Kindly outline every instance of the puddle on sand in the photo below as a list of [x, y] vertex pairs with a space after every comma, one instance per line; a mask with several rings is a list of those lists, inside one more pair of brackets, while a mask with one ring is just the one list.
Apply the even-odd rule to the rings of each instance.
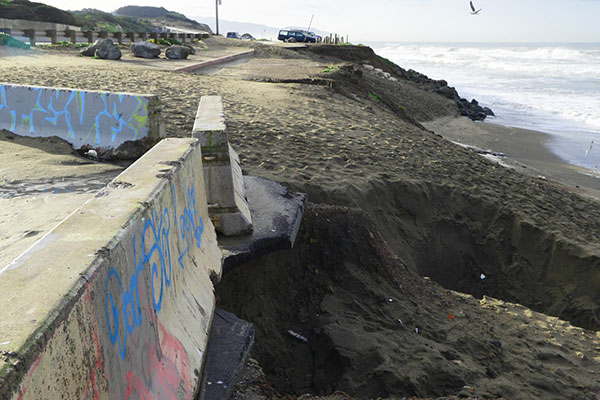
[[92, 193], [97, 191], [104, 187], [121, 172], [119, 170], [114, 172], [80, 177], [65, 177], [42, 180], [18, 180], [0, 183], [0, 198], [10, 198], [43, 194], [83, 193], [87, 192]]

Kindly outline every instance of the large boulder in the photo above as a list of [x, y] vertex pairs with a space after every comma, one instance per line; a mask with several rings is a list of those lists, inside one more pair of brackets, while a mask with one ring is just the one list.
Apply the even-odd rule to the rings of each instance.
[[189, 52], [189, 54], [195, 55], [196, 54], [196, 50], [190, 45], [184, 44], [181, 45], [187, 48], [188, 48]]
[[80, 53], [83, 56], [88, 56], [93, 57], [98, 46], [104, 39], [97, 39], [92, 45], [82, 50]]
[[160, 55], [161, 51], [160, 47], [153, 43], [146, 41], [140, 41], [131, 44], [130, 49], [135, 57], [148, 58], [156, 58]]
[[188, 47], [177, 45], [173, 45], [169, 47], [165, 50], [165, 54], [167, 58], [172, 59], [187, 59], [187, 58], [190, 53], [190, 51]]
[[117, 60], [121, 58], [121, 52], [117, 45], [116, 45], [109, 39], [103, 39], [98, 45], [94, 55], [100, 59]]

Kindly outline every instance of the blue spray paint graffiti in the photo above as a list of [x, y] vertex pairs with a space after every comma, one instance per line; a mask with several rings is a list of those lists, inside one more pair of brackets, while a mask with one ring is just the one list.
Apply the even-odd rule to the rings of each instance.
[[[127, 337], [133, 334], [136, 329], [141, 326], [143, 319], [140, 298], [139, 280], [145, 269], [150, 269], [154, 312], [158, 313], [162, 308], [164, 290], [170, 287], [172, 282], [171, 245], [169, 241], [171, 226], [169, 209], [165, 208], [160, 215], [154, 209], [150, 214], [150, 218], [144, 220], [144, 225], [142, 233], [142, 257], [137, 260], [136, 238], [134, 234], [133, 241], [134, 269], [128, 285], [124, 290], [121, 279], [118, 272], [114, 267], [109, 270], [105, 285], [105, 304], [106, 318], [109, 336], [112, 344], [117, 346], [122, 359], [126, 357]], [[204, 227], [202, 217], [198, 216], [195, 191], [194, 185], [188, 186], [186, 190], [185, 206], [182, 214], [178, 215], [176, 206], [177, 202], [175, 185], [172, 186], [175, 223], [177, 227], [179, 257], [178, 262], [183, 271], [184, 267], [184, 256], [189, 253], [190, 246], [201, 247], [201, 240]], [[114, 297], [111, 288], [117, 291]]]
[[7, 113], [8, 112], [11, 119], [8, 129], [12, 131], [15, 129], [16, 125], [16, 111], [8, 108], [8, 104], [7, 100], [6, 91], [5, 85], [0, 85], [0, 101], [1, 99], [0, 107], [0, 111], [7, 109]]
[[46, 136], [59, 136], [75, 144], [85, 144], [99, 146], [109, 146], [147, 135], [148, 119], [148, 100], [140, 96], [58, 89], [11, 85], [0, 85], [0, 127], [21, 135]]
[[[199, 219], [199, 223], [195, 223], [198, 219], [197, 216], [196, 205], [195, 186], [187, 187], [186, 205], [180, 218], [179, 224], [177, 224], [177, 231], [180, 242], [185, 241], [185, 249], [180, 249], [180, 255], [178, 261], [181, 267], [184, 268], [182, 260], [184, 256], [188, 254], [190, 247], [190, 241], [200, 248], [201, 238], [204, 228], [202, 218]], [[175, 193], [175, 188], [173, 184], [173, 193]], [[175, 198], [173, 203], [176, 205]], [[176, 208], [175, 211], [177, 213]]]

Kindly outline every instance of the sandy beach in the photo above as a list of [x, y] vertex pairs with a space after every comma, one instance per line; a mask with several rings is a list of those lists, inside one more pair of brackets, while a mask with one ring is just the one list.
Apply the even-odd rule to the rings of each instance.
[[[1, 81], [9, 83], [157, 94], [161, 98], [168, 136], [189, 137], [200, 96], [213, 94], [223, 96], [230, 142], [239, 153], [244, 173], [271, 179], [308, 194], [310, 203], [294, 249], [262, 257], [225, 277], [217, 289], [219, 306], [255, 324], [256, 340], [246, 375], [235, 393], [238, 399], [294, 398], [309, 393], [301, 399], [434, 398], [443, 396], [486, 399], [596, 399], [599, 391], [600, 351], [600, 210], [597, 199], [600, 188], [597, 178], [556, 158], [544, 145], [545, 134], [462, 119], [454, 102], [404, 78], [400, 70], [374, 55], [368, 47], [327, 46], [292, 49], [211, 38], [206, 41], [209, 50], [248, 46], [256, 48], [254, 59], [217, 68], [203, 74], [179, 73], [129, 62], [99, 62], [79, 57], [75, 51], [36, 53], [0, 54]], [[4, 154], [15, 154], [13, 141], [0, 140], [2, 184], [38, 179], [12, 171]], [[81, 162], [81, 167], [100, 172], [122, 167], [104, 164]], [[506, 155], [491, 160], [464, 144]], [[394, 81], [373, 74], [364, 65], [372, 65], [390, 73]], [[286, 332], [291, 329], [309, 337], [309, 343], [295, 341]], [[82, 171], [72, 166], [60, 176], [75, 176]], [[0, 225], [0, 236], [10, 238], [15, 233]], [[49, 145], [22, 142], [22, 150]]]
[[578, 193], [590, 195], [598, 199], [600, 194], [600, 175], [595, 171], [567, 163], [554, 154], [547, 145], [552, 135], [542, 132], [513, 127], [507, 127], [488, 122], [476, 123], [465, 118], [445, 117], [423, 124], [429, 129], [458, 144], [474, 146], [478, 149], [487, 151], [491, 153], [502, 153], [504, 155], [494, 158], [492, 154], [490, 158], [522, 172], [533, 177], [540, 177], [559, 182], [569, 187]]

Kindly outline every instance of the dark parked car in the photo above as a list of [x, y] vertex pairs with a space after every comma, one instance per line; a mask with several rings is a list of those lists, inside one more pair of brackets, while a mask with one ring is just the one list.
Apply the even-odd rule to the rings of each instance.
[[299, 42], [316, 43], [317, 39], [314, 35], [308, 32], [297, 30], [279, 30], [278, 40], [281, 40], [285, 42]]
[[240, 39], [242, 38], [238, 32], [228, 32], [226, 36], [227, 38]]

